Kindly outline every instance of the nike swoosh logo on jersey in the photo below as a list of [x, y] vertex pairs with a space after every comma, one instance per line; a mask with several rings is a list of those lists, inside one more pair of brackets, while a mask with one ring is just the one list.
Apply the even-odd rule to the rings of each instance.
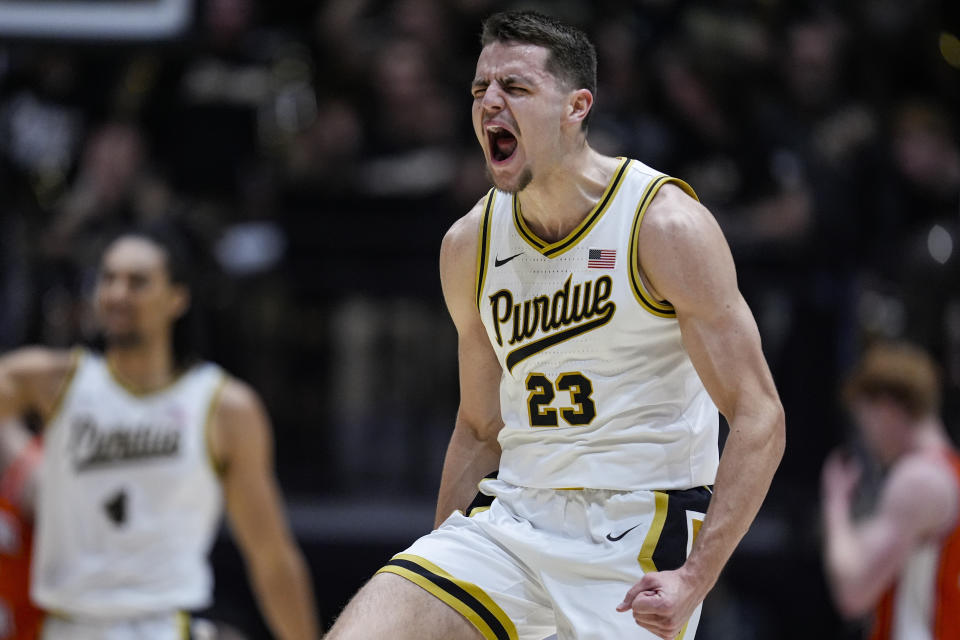
[[641, 525], [638, 524], [633, 527], [629, 528], [618, 536], [614, 537], [609, 533], [605, 537], [610, 541], [615, 542], [621, 539], [631, 531]]
[[523, 254], [525, 252], [521, 252], [506, 258], [502, 260], [498, 258], [495, 258], [494, 266], [497, 267], [501, 266], [507, 263], [517, 257]]

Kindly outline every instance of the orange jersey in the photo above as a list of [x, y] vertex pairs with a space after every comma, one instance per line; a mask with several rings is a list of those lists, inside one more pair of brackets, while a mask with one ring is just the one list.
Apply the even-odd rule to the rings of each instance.
[[[870, 640], [944, 640], [960, 638], [960, 517], [952, 529], [938, 544], [914, 554], [908, 561], [897, 582], [888, 589], [878, 605]], [[944, 453], [953, 473], [960, 491], [960, 455], [952, 450]]]
[[42, 614], [31, 602], [29, 594], [30, 567], [33, 530], [32, 519], [19, 505], [24, 484], [39, 462], [40, 447], [32, 443], [0, 476], [0, 640], [34, 640], [38, 638]]

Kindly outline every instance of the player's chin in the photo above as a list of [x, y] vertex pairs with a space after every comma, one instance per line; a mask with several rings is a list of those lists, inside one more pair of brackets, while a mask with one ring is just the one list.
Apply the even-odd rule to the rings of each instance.
[[103, 332], [104, 342], [108, 348], [128, 348], [138, 346], [143, 342], [142, 335], [138, 331], [127, 329], [117, 329], [105, 328]]
[[488, 162], [488, 173], [489, 177], [498, 190], [508, 193], [518, 193], [527, 187], [532, 180], [533, 175], [530, 167], [518, 162], [515, 166], [507, 167], [502, 164], [498, 166]]

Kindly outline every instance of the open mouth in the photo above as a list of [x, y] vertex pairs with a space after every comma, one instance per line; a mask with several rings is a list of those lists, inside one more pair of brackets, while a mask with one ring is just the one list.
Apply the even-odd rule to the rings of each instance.
[[508, 130], [495, 126], [487, 129], [488, 141], [492, 160], [499, 163], [507, 160], [515, 154], [518, 144], [516, 136]]

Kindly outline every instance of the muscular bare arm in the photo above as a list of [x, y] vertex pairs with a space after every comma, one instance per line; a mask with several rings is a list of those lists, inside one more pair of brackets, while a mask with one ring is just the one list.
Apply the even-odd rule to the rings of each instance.
[[823, 475], [826, 572], [837, 607], [843, 615], [851, 618], [863, 615], [876, 606], [886, 589], [891, 586], [911, 553], [918, 545], [941, 537], [956, 520], [958, 513], [958, 495], [952, 472], [947, 466], [920, 455], [909, 456], [897, 464], [886, 481], [876, 512], [860, 522], [854, 523], [851, 514], [851, 498], [859, 473], [835, 453], [825, 465]]
[[246, 385], [236, 380], [229, 380], [222, 391], [212, 425], [211, 440], [212, 454], [224, 471], [222, 481], [227, 511], [233, 531], [246, 563], [257, 599], [274, 635], [285, 640], [308, 640], [319, 636], [310, 577], [306, 565], [288, 527], [273, 469], [273, 444], [269, 419], [256, 393]]
[[479, 223], [482, 213], [482, 202], [452, 226], [446, 235], [441, 248], [440, 267], [444, 298], [458, 333], [460, 404], [452, 436], [446, 454], [442, 475], [435, 522], [436, 527], [454, 511], [466, 506], [476, 492], [478, 483], [484, 476], [498, 467], [501, 452], [496, 438], [502, 424], [499, 401], [500, 366], [481, 321], [475, 295], [476, 262]]
[[64, 388], [75, 366], [74, 353], [64, 350], [56, 350], [39, 347], [27, 347], [12, 351], [0, 356], [0, 420], [19, 416], [34, 410], [45, 420], [49, 419]]
[[738, 289], [733, 261], [718, 224], [706, 209], [675, 186], [667, 185], [660, 190], [647, 212], [639, 234], [641, 269], [653, 294], [674, 304], [684, 345], [708, 393], [730, 424], [730, 431], [719, 466], [712, 501], [687, 562], [679, 570], [649, 574], [629, 592], [619, 608], [624, 611], [631, 607], [637, 622], [663, 638], [675, 638], [697, 605], [713, 586], [727, 560], [751, 524], [765, 496], [785, 447], [784, 415], [775, 387], [761, 350], [760, 339], [755, 320]]

